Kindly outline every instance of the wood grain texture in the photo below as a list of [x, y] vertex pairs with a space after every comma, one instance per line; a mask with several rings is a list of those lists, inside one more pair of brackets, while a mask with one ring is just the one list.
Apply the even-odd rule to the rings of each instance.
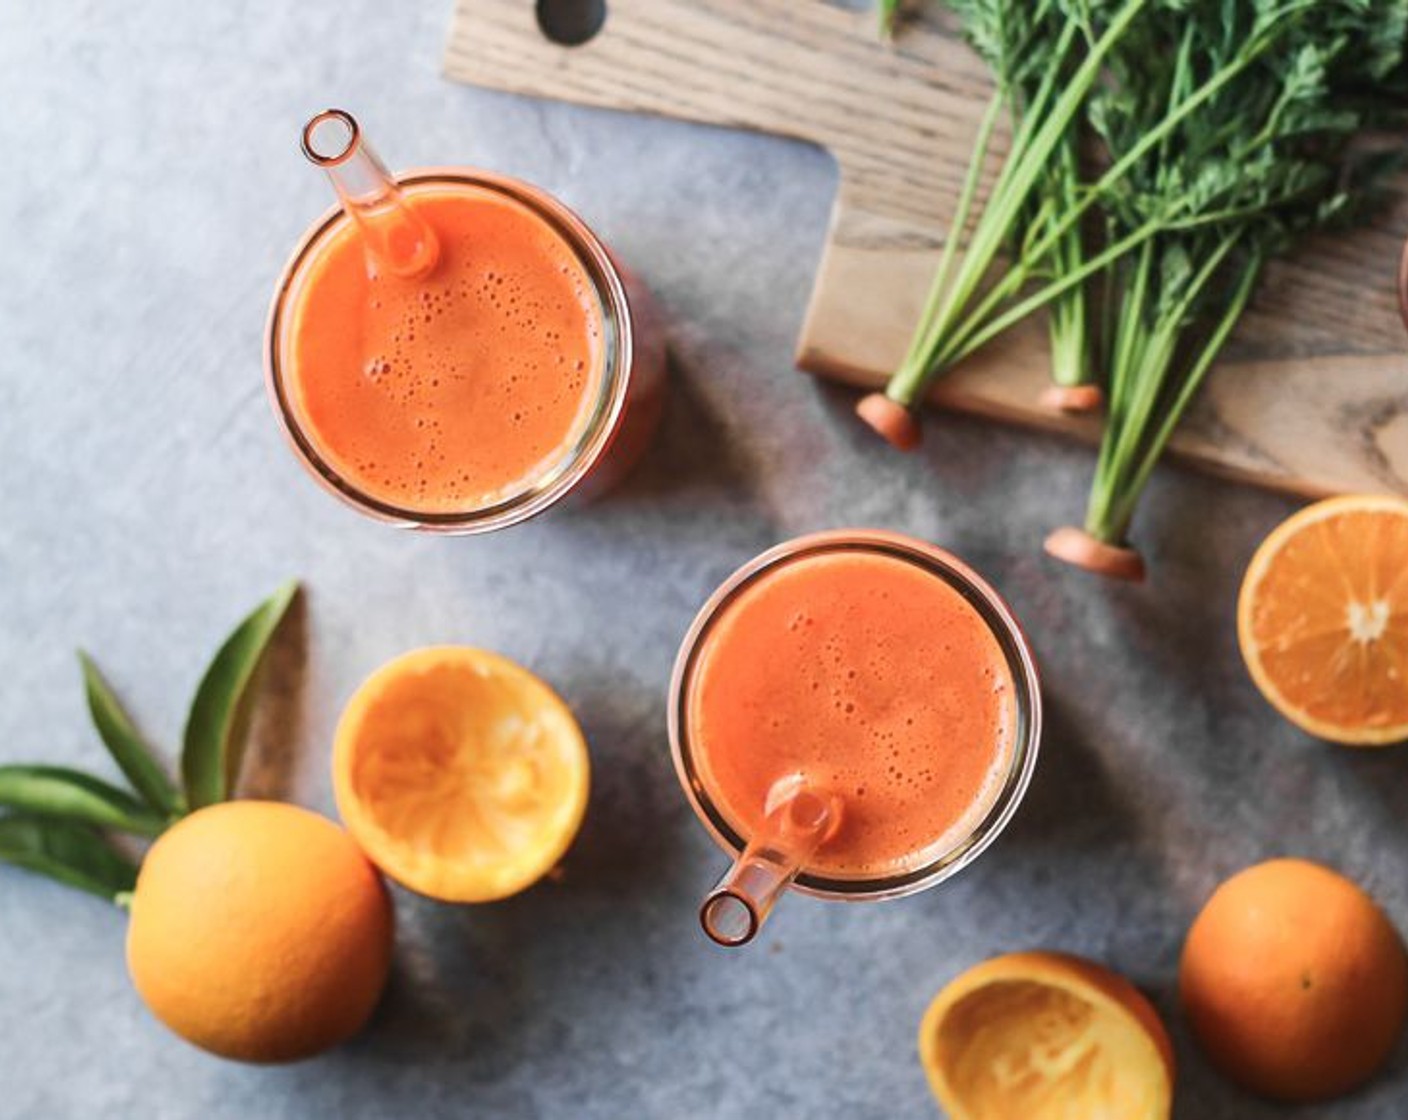
[[[813, 142], [833, 153], [841, 179], [827, 242], [796, 352], [801, 369], [864, 387], [881, 386], [904, 351], [935, 265], [990, 86], [985, 68], [941, 15], [909, 28], [893, 46], [877, 41], [871, 13], [850, 11], [821, 0], [610, 0], [606, 25], [594, 39], [577, 47], [558, 47], [541, 33], [530, 0], [458, 0], [444, 62], [448, 76], [495, 89], [777, 134]], [[1220, 474], [1308, 496], [1355, 490], [1408, 492], [1408, 346], [1392, 293], [1399, 247], [1408, 228], [1408, 203], [1400, 197], [1369, 229], [1318, 238], [1296, 256], [1274, 264], [1220, 367], [1174, 442], [1175, 454]], [[1095, 439], [1095, 423], [1045, 413], [1035, 402], [1047, 376], [1043, 331], [1036, 321], [1008, 335], [937, 384], [932, 399], [947, 407]]]

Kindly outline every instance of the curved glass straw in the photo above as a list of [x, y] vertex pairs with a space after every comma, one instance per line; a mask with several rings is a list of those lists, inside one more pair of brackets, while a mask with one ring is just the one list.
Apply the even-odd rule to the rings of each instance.
[[764, 821], [735, 863], [705, 899], [700, 909], [700, 921], [706, 934], [717, 943], [729, 948], [743, 945], [755, 938], [775, 903], [820, 845], [833, 835], [841, 819], [841, 799], [809, 786], [803, 777], [797, 775], [777, 781], [769, 790]]
[[302, 129], [302, 151], [306, 158], [326, 172], [344, 207], [361, 231], [370, 266], [409, 279], [429, 271], [438, 259], [439, 246], [432, 228], [405, 202], [396, 180], [364, 140], [356, 120], [342, 109], [327, 109], [311, 118]]

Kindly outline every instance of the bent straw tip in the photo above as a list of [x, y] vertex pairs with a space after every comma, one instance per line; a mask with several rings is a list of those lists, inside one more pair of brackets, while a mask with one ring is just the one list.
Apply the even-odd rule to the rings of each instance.
[[305, 122], [300, 135], [302, 153], [308, 161], [323, 168], [334, 167], [346, 161], [356, 149], [361, 140], [359, 123], [348, 111], [338, 108], [328, 108], [315, 114]]
[[1084, 414], [1099, 411], [1104, 405], [1104, 392], [1098, 385], [1084, 384], [1069, 386], [1051, 384], [1038, 397], [1038, 404], [1047, 411], [1065, 414]]
[[727, 948], [735, 948], [748, 943], [755, 937], [761, 926], [761, 917], [752, 904], [743, 896], [727, 888], [720, 888], [711, 893], [704, 901], [700, 910], [700, 923], [707, 936], [717, 944]]
[[728, 871], [705, 899], [698, 913], [702, 927], [712, 941], [727, 948], [742, 946], [754, 938], [774, 906], [817, 848], [833, 835], [842, 811], [839, 797], [811, 787], [801, 774], [780, 778], [769, 790], [763, 821]]
[[1073, 526], [1064, 526], [1053, 531], [1044, 541], [1044, 549], [1047, 554], [1063, 562], [1105, 577], [1141, 584], [1146, 578], [1145, 562], [1139, 552], [1129, 547], [1112, 545], [1098, 539], [1084, 529]]
[[911, 410], [882, 393], [876, 392], [866, 396], [857, 403], [855, 410], [857, 416], [894, 447], [902, 451], [912, 451], [921, 444], [922, 432], [918, 421]]

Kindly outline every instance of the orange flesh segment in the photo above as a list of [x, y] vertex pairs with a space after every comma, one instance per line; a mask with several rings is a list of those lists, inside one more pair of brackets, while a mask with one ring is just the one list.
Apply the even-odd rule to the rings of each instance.
[[1408, 503], [1390, 499], [1338, 499], [1303, 511], [1270, 537], [1249, 568], [1241, 611], [1242, 642], [1254, 677], [1277, 709], [1314, 734], [1344, 742], [1388, 742], [1408, 736]]

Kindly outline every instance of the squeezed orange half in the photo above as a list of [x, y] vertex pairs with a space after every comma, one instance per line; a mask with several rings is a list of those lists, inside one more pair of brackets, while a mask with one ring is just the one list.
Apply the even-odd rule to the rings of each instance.
[[1062, 953], [1033, 951], [1001, 955], [970, 968], [944, 987], [929, 1006], [918, 1033], [920, 1057], [935, 1096], [952, 1120], [1070, 1120], [1075, 1117], [1129, 1120], [1169, 1120], [1175, 1065], [1170, 1040], [1153, 1006], [1130, 982], [1100, 964]]
[[346, 708], [336, 733], [333, 766], [337, 808], [355, 840], [387, 875], [414, 891], [448, 902], [482, 902], [505, 898], [530, 886], [555, 866], [573, 841], [585, 813], [589, 786], [589, 760], [584, 736], [566, 704], [539, 678], [506, 658], [483, 650], [449, 646], [416, 650], [383, 666], [358, 689]]

